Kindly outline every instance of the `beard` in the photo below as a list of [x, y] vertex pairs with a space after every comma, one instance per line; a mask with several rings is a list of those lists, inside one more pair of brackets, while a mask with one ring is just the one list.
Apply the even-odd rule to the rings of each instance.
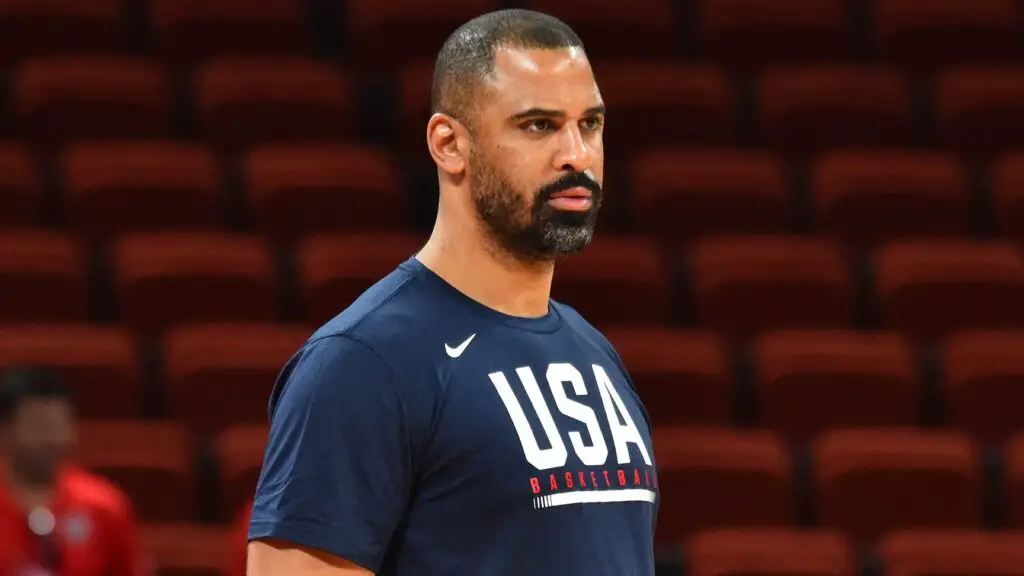
[[[602, 198], [602, 186], [582, 172], [569, 172], [536, 191], [530, 200], [519, 193], [508, 176], [484, 160], [474, 150], [470, 154], [473, 168], [470, 185], [472, 198], [479, 217], [500, 249], [523, 262], [540, 262], [581, 251], [592, 241]], [[591, 192], [591, 206], [585, 211], [558, 210], [548, 203], [553, 194], [576, 187], [585, 188]]]

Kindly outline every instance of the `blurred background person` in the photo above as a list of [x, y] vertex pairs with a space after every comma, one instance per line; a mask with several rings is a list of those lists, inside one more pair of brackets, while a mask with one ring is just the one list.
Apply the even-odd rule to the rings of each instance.
[[5, 576], [139, 576], [151, 573], [142, 553], [130, 503], [122, 492], [108, 481], [75, 466], [70, 461], [76, 438], [74, 407], [64, 382], [53, 373], [40, 369], [18, 368], [5, 371], [0, 379], [0, 459], [0, 569]]

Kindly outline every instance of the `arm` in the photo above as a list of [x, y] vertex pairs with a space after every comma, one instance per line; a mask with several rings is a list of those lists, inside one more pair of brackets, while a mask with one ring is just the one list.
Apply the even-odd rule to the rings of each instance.
[[364, 576], [378, 571], [397, 525], [403, 517], [413, 485], [412, 457], [406, 410], [390, 367], [371, 349], [348, 336], [333, 336], [307, 344], [283, 370], [271, 400], [271, 428], [249, 529], [248, 576], [299, 576], [308, 575]]
[[119, 495], [115, 503], [111, 508], [109, 517], [111, 564], [108, 574], [112, 576], [150, 576], [155, 572], [153, 563], [143, 551], [141, 540], [131, 505], [126, 498]]

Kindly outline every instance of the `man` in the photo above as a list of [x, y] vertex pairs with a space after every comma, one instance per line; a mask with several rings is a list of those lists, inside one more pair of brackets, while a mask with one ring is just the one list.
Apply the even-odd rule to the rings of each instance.
[[22, 368], [6, 371], [0, 383], [0, 480], [0, 574], [18, 576], [59, 574], [63, 576], [132, 576], [150, 573], [149, 566], [144, 562], [130, 506], [123, 494], [110, 483], [68, 464], [66, 459], [75, 437], [73, 409], [68, 391], [60, 379], [44, 370]]
[[561, 21], [537, 12], [511, 10], [486, 14], [463, 25], [443, 45], [435, 66], [432, 115], [426, 130], [428, 148], [439, 170], [440, 200], [435, 228], [425, 247], [315, 333], [282, 372], [271, 400], [271, 432], [250, 523], [249, 575], [524, 576], [528, 575], [649, 576], [654, 573], [652, 543], [658, 497], [649, 423], [618, 356], [603, 336], [570, 308], [549, 300], [555, 258], [581, 250], [590, 242], [602, 197], [604, 105], [579, 37]]

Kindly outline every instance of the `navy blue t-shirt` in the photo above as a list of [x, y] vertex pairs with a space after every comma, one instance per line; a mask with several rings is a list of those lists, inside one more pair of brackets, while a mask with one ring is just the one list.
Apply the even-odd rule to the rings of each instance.
[[605, 338], [570, 308], [552, 301], [547, 316], [531, 319], [503, 315], [465, 296], [413, 258], [402, 264], [314, 334], [282, 371], [270, 402], [271, 428], [248, 537], [279, 539], [329, 552], [383, 576], [653, 576], [653, 535], [659, 496], [648, 418], [616, 353]]

